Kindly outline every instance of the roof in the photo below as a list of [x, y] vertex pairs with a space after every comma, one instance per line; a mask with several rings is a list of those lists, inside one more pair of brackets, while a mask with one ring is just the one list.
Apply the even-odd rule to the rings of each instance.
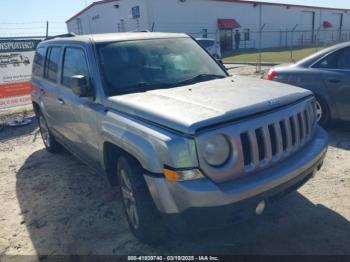
[[83, 42], [87, 43], [92, 41], [97, 43], [102, 42], [113, 42], [133, 40], [161, 39], [168, 38], [189, 38], [188, 34], [178, 33], [171, 33], [137, 32], [129, 32], [127, 33], [114, 33], [96, 34], [82, 35], [66, 37], [61, 37], [53, 38], [49, 40], [42, 42], [43, 43], [58, 42], [65, 41], [70, 41]]
[[[209, 0], [207, 1], [227, 2], [233, 3], [254, 4], [258, 4], [274, 6], [287, 6], [291, 7], [308, 8], [321, 9], [325, 10], [346, 11], [350, 11], [350, 9], [345, 9], [328, 7], [324, 7], [308, 5], [287, 4], [285, 3], [276, 3], [266, 2], [247, 0]], [[113, 2], [118, 2], [121, 0], [103, 0], [95, 2], [94, 2], [67, 20], [66, 23], [70, 22], [72, 20], [88, 10], [97, 5], [102, 4]]]

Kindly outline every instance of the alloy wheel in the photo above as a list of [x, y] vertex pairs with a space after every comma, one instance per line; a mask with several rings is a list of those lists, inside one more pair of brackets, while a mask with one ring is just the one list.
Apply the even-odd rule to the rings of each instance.
[[321, 122], [320, 121], [322, 118], [323, 114], [323, 110], [321, 105], [319, 101], [316, 101], [316, 116], [317, 122]]
[[121, 191], [123, 200], [127, 215], [129, 219], [130, 224], [136, 229], [139, 227], [139, 218], [136, 205], [136, 201], [133, 192], [130, 180], [129, 179], [126, 170], [122, 169], [120, 170], [121, 182]]

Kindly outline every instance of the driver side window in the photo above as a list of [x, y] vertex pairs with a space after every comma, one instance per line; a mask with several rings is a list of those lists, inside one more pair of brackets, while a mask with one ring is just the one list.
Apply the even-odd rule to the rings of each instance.
[[90, 79], [89, 74], [89, 72], [87, 62], [84, 51], [80, 48], [74, 48], [69, 47], [65, 49], [63, 67], [62, 80], [62, 84], [67, 87], [71, 87], [70, 86], [71, 77], [77, 75], [82, 75], [86, 77], [86, 79]]

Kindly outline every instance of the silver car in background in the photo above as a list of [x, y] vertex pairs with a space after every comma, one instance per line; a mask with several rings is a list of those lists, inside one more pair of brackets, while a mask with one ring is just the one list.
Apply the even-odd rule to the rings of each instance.
[[214, 58], [219, 59], [221, 59], [221, 50], [220, 45], [215, 39], [205, 38], [196, 38], [196, 41], [211, 54]]
[[293, 85], [307, 89], [313, 92], [316, 98], [317, 121], [324, 126], [328, 124], [332, 120], [339, 120], [350, 121], [350, 42], [340, 43], [320, 51], [294, 64], [281, 65], [271, 69], [267, 75], [267, 79]]

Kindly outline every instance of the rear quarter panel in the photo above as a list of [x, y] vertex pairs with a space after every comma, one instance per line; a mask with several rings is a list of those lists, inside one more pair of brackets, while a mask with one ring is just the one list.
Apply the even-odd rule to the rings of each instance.
[[288, 67], [276, 67], [277, 76], [274, 80], [303, 88], [312, 91], [315, 95], [323, 98], [327, 103], [331, 112], [332, 117], [337, 117], [337, 112], [334, 103], [330, 97], [326, 86], [323, 77], [324, 71], [314, 68], [299, 68], [292, 66]]

